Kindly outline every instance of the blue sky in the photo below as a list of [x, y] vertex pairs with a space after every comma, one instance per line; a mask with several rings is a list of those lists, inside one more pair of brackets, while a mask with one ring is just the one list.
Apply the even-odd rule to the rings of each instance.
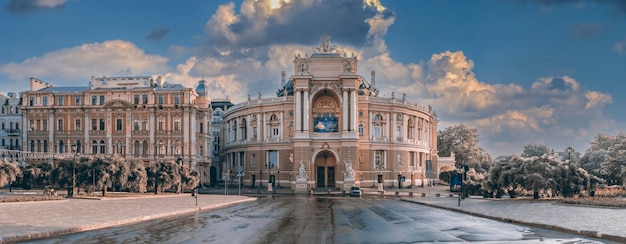
[[296, 0], [285, 1], [263, 0], [216, 1], [206, 0], [168, 1], [120, 0], [99, 1], [81, 0], [0, 0], [0, 92], [28, 90], [28, 77], [36, 77], [59, 86], [87, 85], [91, 76], [164, 75], [168, 81], [192, 87], [203, 77], [210, 83], [212, 97], [230, 97], [235, 104], [260, 91], [264, 97], [275, 95], [280, 83], [280, 71], [285, 70], [288, 76], [293, 74], [293, 58], [295, 54], [311, 53], [321, 35], [330, 35], [334, 45], [359, 55], [359, 73], [370, 80], [370, 70], [376, 70], [376, 80], [382, 96], [390, 96], [392, 92], [407, 93], [407, 99], [434, 106], [440, 120], [440, 129], [460, 123], [479, 128], [481, 146], [494, 156], [521, 153], [523, 146], [529, 143], [543, 144], [560, 151], [570, 145], [582, 153], [597, 133], [614, 134], [625, 129], [626, 116], [621, 107], [626, 101], [626, 3], [618, 0], [488, 0], [476, 1]]

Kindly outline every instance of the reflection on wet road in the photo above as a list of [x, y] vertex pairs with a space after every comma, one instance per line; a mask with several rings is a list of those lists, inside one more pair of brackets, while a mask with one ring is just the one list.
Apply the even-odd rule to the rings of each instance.
[[390, 199], [378, 198], [282, 196], [261, 198], [257, 201], [208, 212], [202, 212], [192, 216], [183, 216], [158, 220], [132, 225], [87, 232], [41, 240], [37, 243], [224, 243], [405, 243], [428, 242], [508, 242], [533, 243], [537, 242], [560, 243], [597, 243], [593, 240], [557, 232], [513, 225]]

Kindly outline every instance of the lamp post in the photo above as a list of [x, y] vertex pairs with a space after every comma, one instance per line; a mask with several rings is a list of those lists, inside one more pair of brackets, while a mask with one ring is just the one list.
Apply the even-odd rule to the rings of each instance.
[[569, 145], [567, 149], [566, 147], [566, 151], [568, 154], [568, 167], [566, 173], [566, 178], [564, 182], [566, 183], [564, 188], [563, 191], [563, 196], [565, 197], [567, 194], [565, 187], [567, 187], [568, 189], [566, 190], [569, 190], [569, 167], [571, 166], [571, 153], [575, 150], [570, 146]]
[[74, 197], [74, 195], [76, 191], [75, 189], [76, 185], [76, 174], [75, 169], [76, 165], [76, 161], [75, 161], [77, 153], [78, 153], [77, 148], [77, 144], [72, 144], [71, 147], [74, 152], [74, 155], [72, 163], [72, 188], [70, 193], [70, 197]]
[[571, 153], [574, 151], [572, 147], [571, 146], [567, 146], [569, 147], [566, 149], [567, 154], [568, 152], [569, 161], [571, 164]]

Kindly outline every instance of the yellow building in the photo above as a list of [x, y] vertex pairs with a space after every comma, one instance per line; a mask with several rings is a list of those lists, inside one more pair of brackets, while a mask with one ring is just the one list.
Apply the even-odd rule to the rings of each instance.
[[427, 162], [432, 162], [432, 170], [436, 170], [437, 158], [437, 115], [430, 107], [407, 100], [405, 95], [386, 97], [378, 96], [375, 84], [375, 72], [371, 71], [371, 84], [358, 74], [358, 58], [353, 55], [348, 56], [336, 47], [330, 45], [329, 38], [323, 37], [311, 56], [297, 54], [294, 60], [293, 74], [287, 81], [283, 72], [278, 96], [270, 98], [259, 96], [227, 108], [223, 116], [222, 142], [221, 163], [222, 178], [240, 180], [243, 185], [252, 186], [267, 185], [272, 178], [272, 186], [289, 187], [297, 191], [318, 188], [335, 188], [344, 189], [354, 185], [365, 187], [379, 185], [379, 179], [385, 187], [398, 186], [403, 180], [402, 187], [427, 184]]
[[92, 78], [88, 87], [56, 87], [35, 78], [30, 78], [30, 90], [22, 93], [22, 122], [24, 129], [22, 135], [23, 148], [29, 152], [74, 153], [72, 145], [76, 146], [78, 153], [91, 155], [100, 154], [110, 155], [117, 154], [128, 160], [150, 163], [160, 161], [177, 161], [191, 167], [197, 167], [203, 177], [202, 182], [207, 182], [207, 176], [203, 172], [210, 167], [211, 159], [207, 152], [210, 139], [211, 115], [205, 81], [200, 81], [195, 90], [166, 82], [162, 76], [141, 76], [137, 77], [112, 77]]

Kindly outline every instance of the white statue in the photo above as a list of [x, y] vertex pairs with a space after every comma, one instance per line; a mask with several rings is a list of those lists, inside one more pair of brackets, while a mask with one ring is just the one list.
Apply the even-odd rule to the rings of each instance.
[[296, 177], [299, 179], [308, 179], [308, 175], [306, 171], [305, 167], [301, 159], [300, 162], [299, 175]]
[[354, 178], [355, 176], [355, 172], [353, 168], [352, 167], [352, 162], [350, 161], [346, 161], [344, 162], [347, 176], [347, 178]]

